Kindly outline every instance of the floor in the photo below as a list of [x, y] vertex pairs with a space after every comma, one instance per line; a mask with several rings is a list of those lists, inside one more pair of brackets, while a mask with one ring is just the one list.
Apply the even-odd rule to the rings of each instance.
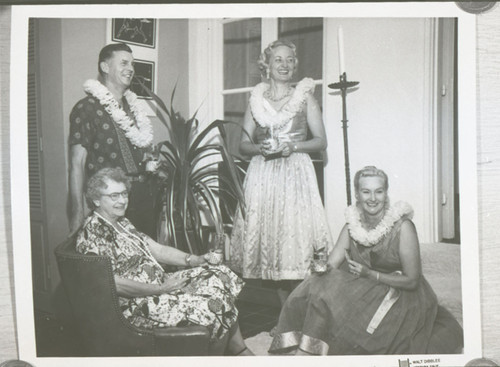
[[270, 331], [277, 323], [279, 315], [280, 309], [277, 307], [258, 305], [243, 301], [237, 302], [237, 306], [240, 312], [239, 323], [242, 334], [245, 339], [253, 336], [263, 331]]
[[[82, 356], [79, 347], [78, 336], [74, 330], [65, 326], [53, 316], [39, 312], [35, 312], [35, 323], [37, 346], [37, 353], [39, 357], [57, 357]], [[236, 302], [239, 310], [239, 318], [240, 328], [244, 338], [251, 337], [263, 331], [269, 331], [276, 325], [279, 314], [279, 308], [271, 306], [264, 306], [240, 300]]]

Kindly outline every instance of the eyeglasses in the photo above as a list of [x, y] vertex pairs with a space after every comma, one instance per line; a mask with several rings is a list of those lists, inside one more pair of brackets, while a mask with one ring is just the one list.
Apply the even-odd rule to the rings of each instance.
[[102, 194], [102, 196], [106, 196], [110, 197], [112, 201], [118, 201], [120, 197], [127, 199], [129, 195], [128, 191], [122, 191], [124, 192], [119, 192], [108, 194]]

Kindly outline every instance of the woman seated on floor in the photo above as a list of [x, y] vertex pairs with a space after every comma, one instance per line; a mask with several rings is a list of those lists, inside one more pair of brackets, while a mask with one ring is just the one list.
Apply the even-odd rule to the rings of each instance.
[[[86, 197], [94, 209], [78, 233], [76, 247], [77, 251], [84, 254], [90, 253], [107, 256], [111, 259], [120, 306], [126, 319], [134, 325], [149, 328], [194, 324], [208, 327], [211, 337], [210, 354], [223, 354], [225, 349], [230, 355], [254, 355], [245, 345], [237, 321], [238, 311], [233, 303], [243, 286], [243, 281], [224, 265], [211, 266], [206, 263], [206, 256], [190, 255], [171, 247], [158, 244], [146, 235], [138, 231], [124, 216], [127, 206], [130, 183], [127, 177], [120, 168], [104, 168], [91, 177], [87, 184]], [[172, 273], [166, 273], [160, 263], [181, 266], [189, 266], [189, 269]]]
[[346, 215], [347, 223], [342, 230], [337, 243], [328, 260], [330, 270], [325, 275], [315, 274], [303, 281], [290, 296], [282, 309], [274, 338], [269, 351], [274, 354], [296, 350], [296, 354], [329, 355], [386, 354], [435, 354], [458, 353], [463, 346], [463, 329], [448, 311], [438, 305], [436, 295], [422, 274], [418, 237], [412, 220], [413, 209], [406, 203], [400, 202], [389, 206], [387, 175], [381, 170], [371, 166], [357, 172], [354, 179], [355, 192], [357, 203], [347, 208]]

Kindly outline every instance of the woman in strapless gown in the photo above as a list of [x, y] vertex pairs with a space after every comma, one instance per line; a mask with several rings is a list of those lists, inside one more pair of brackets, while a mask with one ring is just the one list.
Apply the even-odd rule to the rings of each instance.
[[[243, 154], [252, 156], [246, 175], [244, 184], [246, 215], [236, 214], [231, 240], [231, 261], [234, 269], [245, 278], [277, 281], [292, 280], [292, 284], [303, 279], [308, 274], [314, 250], [322, 249], [327, 254], [333, 245], [326, 216], [319, 192], [315, 171], [309, 153], [322, 152], [327, 145], [320, 107], [314, 97], [314, 83], [312, 79], [305, 78], [292, 87], [291, 80], [296, 68], [295, 46], [289, 42], [275, 41], [261, 55], [260, 66], [268, 81], [258, 84], [252, 91], [245, 117], [244, 127], [253, 140], [243, 133], [240, 150]], [[279, 293], [283, 301], [287, 295], [286, 289]]]

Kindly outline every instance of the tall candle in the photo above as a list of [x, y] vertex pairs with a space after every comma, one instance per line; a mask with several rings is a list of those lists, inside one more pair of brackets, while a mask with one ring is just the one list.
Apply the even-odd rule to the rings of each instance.
[[339, 67], [340, 75], [342, 75], [345, 71], [344, 52], [344, 43], [343, 30], [342, 26], [338, 26], [338, 45], [339, 63]]

